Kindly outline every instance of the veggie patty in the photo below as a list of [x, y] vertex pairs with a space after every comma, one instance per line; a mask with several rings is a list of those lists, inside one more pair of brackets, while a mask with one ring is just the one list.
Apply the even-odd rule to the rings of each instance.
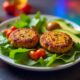
[[62, 53], [69, 51], [72, 47], [73, 43], [72, 38], [68, 35], [66, 33], [54, 31], [50, 31], [52, 32], [47, 32], [43, 34], [40, 38], [40, 43], [42, 46], [43, 47], [51, 52]]
[[39, 40], [39, 36], [37, 32], [32, 29], [22, 28], [18, 29], [17, 29], [11, 33], [8, 39], [11, 44], [15, 47], [21, 47], [28, 48], [32, 48], [36, 46]]

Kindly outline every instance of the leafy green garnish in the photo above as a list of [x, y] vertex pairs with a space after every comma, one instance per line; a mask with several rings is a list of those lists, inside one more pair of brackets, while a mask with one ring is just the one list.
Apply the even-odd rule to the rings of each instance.
[[80, 43], [75, 43], [75, 45], [76, 49], [80, 49]]
[[5, 44], [7, 45], [0, 45], [0, 50], [2, 54], [8, 56], [11, 49], [11, 48], [10, 44]]
[[30, 23], [31, 19], [28, 15], [24, 14], [21, 14], [20, 17], [20, 19], [24, 22]]
[[18, 49], [12, 50], [10, 51], [9, 56], [10, 58], [14, 59], [16, 56], [16, 54], [23, 53], [27, 52], [26, 53], [27, 56], [27, 54], [31, 49], [19, 48]]
[[40, 19], [40, 12], [38, 11], [35, 16], [36, 19]]
[[20, 20], [17, 20], [14, 25], [18, 28], [29, 28], [29, 26], [31, 19], [30, 17], [24, 14], [21, 14], [20, 16]]
[[30, 25], [29, 26], [30, 28], [37, 25], [39, 23], [39, 19], [33, 18], [31, 21]]
[[54, 54], [50, 57], [50, 59], [46, 65], [49, 66], [56, 60], [57, 56], [58, 55]]
[[7, 44], [8, 42], [8, 41], [5, 36], [1, 33], [0, 34], [0, 46], [3, 45]]
[[45, 17], [43, 17], [36, 26], [37, 30], [39, 33], [43, 33], [43, 32], [42, 28], [46, 26], [47, 21]]
[[28, 60], [28, 52], [32, 50], [32, 49], [19, 48], [17, 49], [11, 50], [9, 54], [9, 57], [15, 60], [16, 63], [27, 64]]
[[39, 60], [38, 59], [38, 64], [39, 62], [41, 66], [45, 66], [45, 62], [43, 58], [41, 56]]
[[39, 33], [43, 33], [42, 29], [45, 25], [46, 26], [47, 21], [45, 17], [41, 18], [40, 16], [40, 12], [39, 12], [35, 15], [34, 19], [33, 17], [32, 19], [29, 26], [31, 29], [31, 27], [35, 27], [38, 32]]
[[24, 27], [29, 28], [28, 23], [20, 20], [19, 21], [17, 20], [14, 25], [17, 27], [15, 28], [26, 28]]

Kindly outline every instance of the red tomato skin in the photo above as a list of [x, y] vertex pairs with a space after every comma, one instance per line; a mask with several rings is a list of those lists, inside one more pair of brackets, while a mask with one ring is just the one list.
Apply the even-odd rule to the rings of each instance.
[[36, 51], [30, 51], [29, 55], [31, 59], [35, 60], [35, 62], [38, 58], [38, 57], [35, 52]]
[[46, 55], [46, 51], [42, 48], [39, 49], [35, 51], [30, 51], [29, 55], [31, 59], [35, 60], [35, 61], [39, 59], [41, 56], [42, 58]]
[[3, 31], [5, 32], [3, 33], [7, 34], [9, 30], [10, 29], [7, 29]]
[[12, 26], [11, 29], [11, 31], [13, 31], [17, 29], [15, 26]]
[[7, 37], [9, 37], [9, 35], [10, 35], [12, 31], [10, 29], [6, 34]]
[[38, 58], [43, 57], [47, 54], [46, 53], [45, 49], [41, 48], [36, 51], [36, 56], [37, 54]]

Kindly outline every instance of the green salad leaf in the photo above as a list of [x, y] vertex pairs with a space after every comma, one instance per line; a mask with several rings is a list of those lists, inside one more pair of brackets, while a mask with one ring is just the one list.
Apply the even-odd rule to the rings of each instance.
[[7, 45], [0, 45], [0, 50], [2, 54], [8, 56], [11, 49], [11, 45], [9, 44], [5, 44]]
[[29, 28], [28, 24], [29, 25], [28, 23], [21, 20], [17, 21], [19, 20], [17, 20], [14, 25], [17, 27], [15, 28], [26, 28], [24, 27]]
[[39, 60], [38, 59], [38, 64], [39, 62], [41, 66], [45, 66], [46, 63], [45, 62], [43, 58], [41, 56]]
[[58, 55], [54, 54], [49, 58], [49, 60], [46, 65], [49, 66], [54, 63], [54, 62], [57, 58], [57, 56]]
[[28, 60], [28, 55], [29, 51], [33, 50], [32, 49], [20, 48], [12, 50], [11, 50], [9, 54], [9, 57], [15, 60], [16, 63], [27, 64]]
[[0, 33], [0, 46], [3, 45], [7, 44], [8, 42], [8, 41], [4, 35], [2, 34], [4, 33]]
[[30, 23], [31, 19], [28, 15], [24, 14], [21, 14], [20, 17], [20, 19], [24, 22]]
[[40, 19], [40, 12], [38, 11], [35, 16], [36, 19]]
[[33, 26], [37, 27], [35, 26], [39, 23], [39, 19], [33, 18], [30, 23], [29, 27], [32, 28]]
[[40, 13], [41, 12], [37, 12], [34, 18], [32, 18], [32, 19], [29, 26], [31, 29], [31, 27], [35, 27], [38, 32], [39, 33], [43, 33], [42, 27], [43, 28], [45, 25], [46, 27], [47, 19], [45, 17], [41, 18]]
[[26, 53], [26, 56], [28, 52], [32, 50], [30, 49], [23, 48], [19, 48], [17, 49], [11, 50], [9, 54], [9, 57], [13, 59], [15, 59], [16, 55], [16, 54], [25, 53]]

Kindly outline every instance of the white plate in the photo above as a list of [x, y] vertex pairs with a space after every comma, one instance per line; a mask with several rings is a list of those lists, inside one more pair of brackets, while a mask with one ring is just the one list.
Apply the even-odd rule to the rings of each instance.
[[[36, 71], [51, 71], [58, 70], [70, 67], [70, 66], [74, 65], [80, 61], [80, 58], [79, 58], [74, 62], [62, 65], [60, 65], [56, 67], [35, 67], [29, 66], [25, 65], [27, 66], [23, 65], [14, 63], [14, 61], [8, 57], [3, 55], [0, 53], [0, 59], [1, 59], [11, 65], [22, 69]], [[6, 29], [6, 25], [10, 22], [13, 22], [17, 19], [19, 19], [19, 17], [15, 18], [13, 18], [3, 22], [3, 23], [0, 24], [0, 31], [4, 29]], [[61, 19], [58, 17], [47, 15], [43, 15], [40, 17], [44, 17], [45, 16], [48, 20], [49, 21], [56, 19]], [[76, 24], [70, 21], [66, 20], [68, 22], [72, 24], [74, 28], [74, 29], [79, 30], [80, 30], [80, 29], [79, 25]], [[33, 17], [35, 15], [30, 15], [30, 17]]]

